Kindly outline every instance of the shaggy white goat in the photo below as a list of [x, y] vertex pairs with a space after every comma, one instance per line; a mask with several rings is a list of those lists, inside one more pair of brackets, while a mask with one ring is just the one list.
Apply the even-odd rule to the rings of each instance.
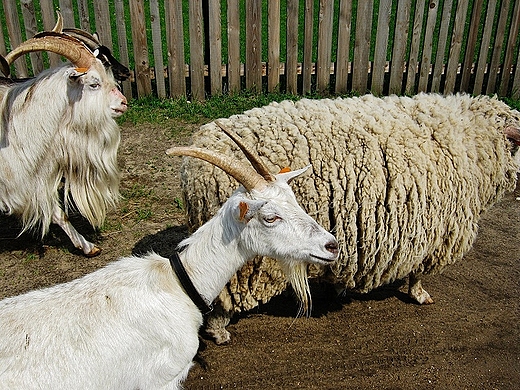
[[[279, 258], [288, 270], [304, 262], [328, 265], [338, 257], [337, 241], [300, 208], [288, 182], [307, 169], [275, 175], [258, 173], [249, 166], [208, 151], [190, 148], [173, 148], [167, 153], [199, 157], [217, 165], [236, 178], [244, 186], [236, 190], [213, 218], [180, 244], [178, 256], [194, 287], [194, 296], [188, 296], [189, 287], [182, 287], [187, 282], [173, 270], [175, 256], [169, 260], [156, 254], [121, 259], [95, 272], [74, 281], [0, 301], [0, 389], [106, 390], [123, 389], [177, 389], [186, 377], [198, 348], [198, 330], [202, 323], [202, 315], [194, 301], [212, 302], [232, 275], [247, 261], [257, 255]], [[304, 278], [301, 287], [303, 296], [308, 295], [308, 287]]]
[[[471, 247], [476, 235], [480, 216], [506, 192], [514, 188], [517, 174], [507, 137], [516, 139], [520, 125], [520, 113], [495, 98], [458, 95], [419, 94], [413, 97], [392, 96], [381, 98], [370, 95], [353, 98], [289, 101], [274, 103], [217, 122], [234, 130], [249, 143], [258, 145], [257, 150], [266, 163], [274, 167], [284, 167], [289, 162], [301, 165], [312, 164], [314, 175], [296, 180], [295, 193], [303, 208], [321, 224], [334, 233], [340, 245], [341, 258], [331, 267], [309, 267], [309, 276], [324, 279], [348, 291], [364, 292], [409, 276], [409, 295], [419, 303], [434, 302], [421, 285], [421, 274], [441, 272], [446, 266], [460, 260]], [[219, 342], [227, 342], [230, 336], [224, 327], [234, 312], [250, 309], [285, 290], [287, 283], [280, 267], [270, 259], [258, 258], [243, 267], [220, 294], [217, 309], [208, 319], [207, 331]], [[186, 160], [181, 170], [190, 229], [198, 228], [237, 184], [217, 171], [194, 160]], [[223, 136], [217, 123], [208, 123], [193, 135], [193, 145], [235, 154], [232, 144]]]
[[100, 249], [77, 232], [70, 223], [60, 204], [58, 190], [64, 178], [65, 211], [73, 204], [92, 225], [98, 227], [103, 223], [107, 208], [114, 205], [119, 196], [119, 173], [116, 160], [120, 137], [120, 131], [114, 119], [127, 110], [126, 98], [121, 94], [110, 70], [105, 67], [83, 43], [76, 39], [60, 33], [42, 33], [24, 43], [7, 55], [3, 62], [4, 73], [9, 74], [8, 65], [20, 56], [31, 51], [44, 50], [55, 52], [68, 58], [72, 63], [44, 71], [36, 77], [22, 81], [0, 78], [0, 109], [2, 116], [0, 127], [0, 212], [20, 216], [24, 231], [39, 229], [42, 237], [46, 234], [51, 222], [58, 224], [67, 234], [75, 246], [88, 256], [98, 255]]

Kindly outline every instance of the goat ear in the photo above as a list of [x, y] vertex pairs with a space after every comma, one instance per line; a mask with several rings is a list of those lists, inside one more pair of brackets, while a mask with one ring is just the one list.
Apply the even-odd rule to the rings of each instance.
[[288, 168], [283, 168], [280, 172], [280, 173], [276, 175], [276, 179], [288, 183], [293, 179], [307, 171], [311, 166], [312, 165], [309, 165], [301, 169], [293, 171], [286, 169]]
[[249, 222], [262, 206], [263, 206], [268, 202], [261, 200], [243, 200], [239, 202], [238, 207], [237, 214], [237, 218], [240, 222], [247, 223]]

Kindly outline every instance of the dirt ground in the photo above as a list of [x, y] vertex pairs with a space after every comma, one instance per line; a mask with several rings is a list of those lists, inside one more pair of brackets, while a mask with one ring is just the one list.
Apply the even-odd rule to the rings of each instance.
[[[313, 284], [314, 314], [309, 318], [295, 318], [297, 307], [290, 294], [275, 298], [271, 302], [235, 319], [228, 328], [233, 337], [229, 345], [219, 346], [201, 336], [200, 363], [194, 366], [185, 384], [185, 389], [373, 389], [517, 389], [520, 384], [520, 215], [520, 185], [514, 193], [509, 194], [483, 217], [477, 242], [464, 259], [441, 274], [429, 277], [422, 283], [435, 300], [434, 305], [420, 306], [410, 301], [405, 294], [407, 287], [405, 281], [364, 295], [353, 294], [340, 301], [327, 286]], [[0, 298], [70, 280], [96, 269], [120, 256], [152, 249], [166, 255], [186, 233], [178, 179], [179, 159], [166, 156], [164, 150], [175, 143], [187, 143], [193, 125], [186, 125], [186, 136], [180, 141], [172, 141], [169, 129], [185, 125], [173, 120], [171, 124], [136, 126], [123, 124], [120, 163], [123, 174], [121, 187], [125, 198], [117, 209], [109, 214], [104, 228], [95, 233], [82, 218], [71, 217], [75, 227], [103, 247], [102, 255], [88, 260], [74, 249], [59, 228], [53, 227], [43, 241], [26, 234], [18, 238], [19, 228], [16, 219], [0, 217]]]

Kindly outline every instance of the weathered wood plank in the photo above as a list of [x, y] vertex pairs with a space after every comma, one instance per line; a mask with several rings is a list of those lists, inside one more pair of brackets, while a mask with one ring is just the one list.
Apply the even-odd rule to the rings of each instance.
[[132, 40], [135, 65], [135, 78], [137, 86], [137, 91], [138, 97], [148, 96], [152, 94], [149, 59], [148, 56], [148, 48], [146, 36], [146, 30], [144, 10], [143, 0], [132, 0], [130, 3], [130, 13], [132, 24]]
[[427, 0], [418, 0], [416, 4], [414, 20], [412, 30], [412, 34], [409, 58], [406, 75], [407, 75], [406, 79], [405, 94], [414, 94], [416, 90], [416, 84], [415, 82], [417, 74], [418, 64], [418, 59], [420, 47], [420, 43], [422, 31], [422, 27], [424, 18], [424, 13]]
[[497, 0], [489, 0], [488, 5], [486, 12], [486, 19], [481, 40], [479, 55], [477, 66], [475, 72], [475, 78], [473, 90], [473, 94], [477, 95], [482, 93], [483, 83], [486, 72], [487, 66], [487, 61], [492, 31], [493, 31], [494, 17], [496, 9]]
[[452, 93], [455, 92], [455, 86], [457, 74], [457, 70], [460, 62], [459, 60], [464, 38], [464, 29], [469, 2], [469, 0], [459, 0], [456, 11], [453, 31], [452, 36], [448, 62], [446, 68], [446, 78], [444, 88], [444, 94]]
[[218, 95], [222, 94], [222, 48], [221, 25], [221, 8], [220, 0], [208, 0], [209, 10], [209, 52], [210, 90], [212, 95]]
[[418, 92], [426, 92], [428, 88], [428, 83], [432, 61], [433, 39], [437, 14], [439, 8], [437, 0], [429, 0], [428, 12], [425, 35], [424, 39], [422, 56], [420, 66], [420, 70], [418, 86], [417, 88]]
[[372, 23], [373, 3], [369, 1], [359, 1], [356, 18], [356, 37], [354, 45], [354, 53], [352, 75], [352, 89], [357, 92], [362, 93], [366, 93], [368, 86], [368, 73], [369, 65], [370, 43], [370, 38]]
[[268, 50], [267, 77], [267, 84], [268, 92], [272, 92], [279, 91], [280, 83], [280, 7], [280, 0], [271, 0], [268, 4], [268, 41], [269, 39]]
[[317, 92], [322, 93], [327, 92], [330, 85], [330, 77], [331, 55], [332, 44], [333, 10], [334, 2], [329, 0], [320, 0], [318, 23], [318, 51], [316, 65]]
[[261, 12], [262, 0], [246, 0], [246, 71], [245, 69], [246, 85], [246, 89], [259, 93], [262, 89], [262, 68], [261, 53], [262, 49], [261, 40]]
[[161, 23], [159, 11], [159, 5], [157, 0], [150, 0], [150, 19], [152, 38], [153, 53], [155, 74], [155, 81], [158, 98], [165, 98], [166, 96], [164, 69], [164, 65], [162, 49], [162, 44]]
[[382, 95], [384, 88], [384, 83], [385, 69], [387, 58], [387, 52], [389, 29], [392, 1], [390, 0], [381, 0], [379, 6], [379, 11], [374, 55], [374, 59], [372, 71], [371, 92], [376, 95]]
[[227, 18], [228, 24], [227, 28], [228, 38], [228, 64], [227, 68], [228, 88], [230, 93], [238, 93], [240, 90], [240, 70], [241, 66], [240, 61], [240, 25], [239, 0], [228, 0]]
[[191, 91], [192, 99], [199, 101], [203, 101], [205, 98], [204, 81], [204, 56], [203, 49], [204, 45], [203, 38], [203, 25], [202, 0], [194, 0], [189, 2], [189, 21], [190, 47], [190, 69]]
[[312, 57], [313, 53], [314, 9], [314, 0], [305, 0], [304, 19], [304, 32], [303, 53], [302, 76], [302, 84], [303, 94], [308, 94], [311, 90], [311, 83], [313, 70]]
[[395, 29], [391, 62], [389, 92], [391, 94], [401, 94], [402, 90], [405, 63], [406, 47], [408, 35], [408, 26], [410, 13], [411, 1], [409, 0], [403, 0], [398, 3], [396, 25]]
[[185, 59], [184, 44], [184, 35], [182, 11], [182, 0], [166, 0], [166, 27], [167, 35], [166, 39], [168, 47], [168, 76], [170, 92], [170, 97], [186, 97]]
[[[286, 92], [292, 94], [297, 94], [297, 78], [298, 56], [298, 30], [299, 4], [299, 0], [287, 0], [287, 31], [286, 46], [287, 50], [285, 71], [286, 83]], [[272, 45], [270, 41], [268, 45]]]
[[338, 26], [338, 42], [336, 50], [335, 84], [335, 92], [339, 94], [348, 92], [348, 80], [350, 49], [351, 28], [352, 10], [352, 2], [349, 0], [341, 0], [339, 7]]

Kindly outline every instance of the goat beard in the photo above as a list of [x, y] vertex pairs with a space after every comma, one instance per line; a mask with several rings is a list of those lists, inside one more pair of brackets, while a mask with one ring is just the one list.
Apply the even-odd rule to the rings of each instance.
[[292, 261], [281, 263], [282, 269], [285, 274], [287, 279], [293, 288], [294, 292], [300, 303], [299, 309], [296, 317], [304, 316], [302, 315], [310, 316], [312, 308], [312, 301], [307, 271], [308, 267], [307, 263]]

